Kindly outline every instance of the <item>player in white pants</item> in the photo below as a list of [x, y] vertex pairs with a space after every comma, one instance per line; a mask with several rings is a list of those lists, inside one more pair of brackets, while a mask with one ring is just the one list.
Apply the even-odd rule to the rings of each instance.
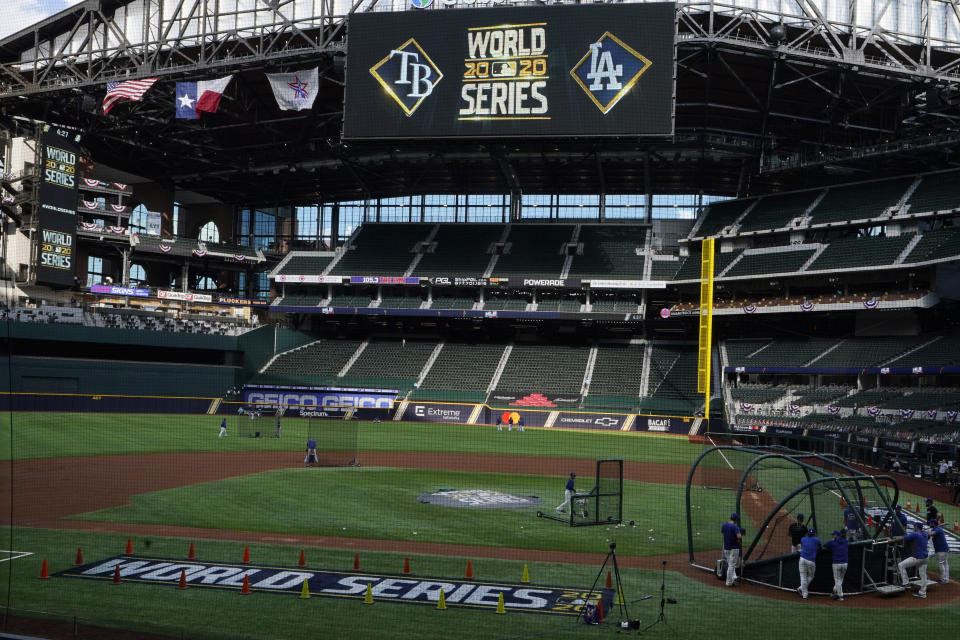
[[742, 531], [738, 524], [739, 516], [737, 513], [732, 513], [728, 522], [724, 523], [721, 528], [721, 532], [723, 539], [723, 554], [727, 565], [725, 586], [731, 587], [735, 586], [737, 578], [736, 569], [739, 563], [742, 540]]
[[799, 562], [800, 585], [798, 591], [804, 599], [807, 599], [809, 593], [808, 588], [814, 577], [816, 569], [816, 561], [817, 553], [821, 545], [821, 541], [816, 535], [815, 529], [811, 528], [801, 542], [801, 552]]
[[932, 519], [928, 521], [928, 525], [931, 529], [930, 534], [938, 564], [940, 573], [939, 583], [945, 584], [949, 582], [950, 570], [948, 560], [949, 548], [943, 528], [938, 519]]
[[832, 552], [832, 568], [834, 583], [832, 598], [840, 601], [844, 600], [843, 593], [843, 583], [848, 564], [848, 542], [840, 530], [833, 531], [833, 539], [825, 544], [824, 547]]
[[920, 581], [919, 591], [914, 596], [920, 598], [927, 598], [926, 593], [928, 581], [927, 576], [928, 548], [928, 538], [926, 533], [922, 531], [923, 524], [918, 521], [915, 525], [915, 531], [910, 533], [903, 537], [905, 543], [913, 542], [912, 556], [904, 559], [898, 565], [901, 577], [901, 584], [906, 588], [910, 583], [908, 573], [909, 568], [917, 567]]
[[575, 472], [571, 472], [567, 481], [564, 494], [565, 498], [562, 504], [559, 505], [556, 509], [557, 514], [562, 514], [567, 506], [571, 506], [571, 499], [575, 492], [574, 486], [576, 474]]

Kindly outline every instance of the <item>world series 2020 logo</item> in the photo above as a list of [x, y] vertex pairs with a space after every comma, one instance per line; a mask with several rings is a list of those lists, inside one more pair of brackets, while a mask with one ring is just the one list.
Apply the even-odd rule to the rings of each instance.
[[410, 38], [370, 68], [370, 72], [382, 87], [397, 103], [409, 118], [431, 93], [443, 77], [442, 72], [421, 47], [414, 38]]
[[596, 41], [589, 45], [589, 50], [578, 62], [570, 72], [575, 80], [602, 113], [606, 114], [632, 89], [639, 79], [653, 64], [650, 60], [607, 31]]

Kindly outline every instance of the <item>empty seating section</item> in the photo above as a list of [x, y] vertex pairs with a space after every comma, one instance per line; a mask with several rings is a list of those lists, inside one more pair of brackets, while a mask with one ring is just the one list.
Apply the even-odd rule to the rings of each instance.
[[730, 389], [733, 400], [740, 402], [744, 402], [754, 404], [765, 404], [774, 402], [782, 398], [786, 394], [786, 389], [782, 387], [765, 388], [763, 387], [735, 387]]
[[697, 349], [695, 344], [683, 345], [666, 344], [654, 342], [650, 360], [647, 397], [641, 401], [641, 411], [672, 413], [689, 413], [702, 403], [697, 394]]
[[411, 393], [411, 399], [477, 402], [483, 402], [486, 396], [486, 390], [502, 356], [505, 346], [494, 344], [468, 344], [447, 342], [443, 347], [420, 386]]
[[436, 244], [433, 253], [424, 253], [412, 275], [419, 276], [458, 276], [481, 277], [485, 271], [491, 259], [489, 249], [492, 244], [498, 241], [505, 226], [497, 224], [447, 224], [440, 226], [433, 239]]
[[717, 235], [727, 226], [734, 223], [754, 201], [754, 199], [745, 199], [713, 203], [705, 211], [705, 219], [692, 237], [708, 237]]
[[451, 297], [442, 296], [438, 297], [434, 297], [430, 309], [471, 309], [475, 301], [472, 297]]
[[490, 297], [484, 302], [483, 310], [497, 310], [524, 311], [529, 304], [529, 300], [522, 298], [494, 297]]
[[370, 275], [401, 276], [407, 271], [415, 255], [412, 251], [417, 242], [426, 239], [434, 225], [418, 224], [364, 224], [348, 250], [330, 271], [331, 275]]
[[888, 400], [891, 400], [902, 395], [900, 391], [882, 390], [862, 390], [834, 401], [833, 405], [840, 407], [867, 407], [882, 406], [886, 404]]
[[369, 306], [371, 299], [368, 295], [342, 295], [331, 298], [328, 306], [341, 307], [365, 307]]
[[571, 298], [567, 298], [560, 301], [557, 309], [559, 312], [576, 313], [581, 310], [582, 304], [579, 299]]
[[808, 271], [826, 270], [892, 264], [914, 236], [912, 234], [895, 237], [865, 237], [840, 239], [832, 241], [829, 245], [806, 270]]
[[890, 362], [889, 366], [923, 366], [930, 367], [955, 365], [960, 364], [960, 335], [947, 335], [928, 343], [912, 352], [898, 357]]
[[811, 213], [811, 224], [817, 224], [879, 217], [887, 209], [897, 204], [912, 182], [913, 178], [900, 178], [898, 179], [881, 181], [830, 188], [824, 197]]
[[582, 244], [582, 254], [573, 257], [569, 272], [569, 277], [590, 278], [620, 278], [641, 280], [644, 270], [644, 254], [637, 255], [636, 249], [642, 249], [644, 245], [646, 230], [640, 227], [612, 225], [608, 226], [584, 225], [580, 229], [579, 239]]
[[823, 387], [814, 389], [794, 389], [795, 403], [806, 406], [827, 405], [844, 396], [849, 392], [849, 389], [844, 387]]
[[751, 356], [739, 355], [735, 361], [730, 351], [730, 343], [728, 343], [727, 350], [731, 358], [730, 366], [762, 367], [789, 366], [803, 366], [835, 344], [836, 340], [822, 339], [811, 339], [807, 340], [778, 340], [772, 341], [766, 346], [757, 351]]
[[384, 388], [397, 387], [403, 393], [412, 388], [430, 355], [436, 346], [437, 342], [407, 340], [372, 340], [357, 359], [345, 373], [342, 380], [350, 385], [359, 384]]
[[744, 363], [751, 354], [758, 351], [771, 343], [771, 339], [762, 339], [758, 340], [729, 340], [725, 342], [725, 346], [728, 359], [727, 366], [745, 366]]
[[423, 301], [422, 298], [410, 296], [383, 296], [379, 308], [411, 309], [420, 308]]
[[296, 306], [317, 306], [327, 298], [315, 295], [285, 295], [277, 301], [277, 305]]
[[597, 353], [589, 388], [589, 395], [583, 399], [582, 408], [632, 411], [638, 406], [645, 352], [645, 344], [602, 344], [597, 346]]
[[[702, 258], [701, 253], [698, 251], [690, 253], [674, 276], [673, 280], [696, 280], [700, 278], [701, 274], [701, 262]], [[742, 249], [737, 249], [727, 252], [723, 252], [715, 251], [714, 258], [714, 273], [715, 277], [724, 271], [743, 251]]]
[[906, 202], [909, 206], [908, 213], [916, 213], [957, 209], [960, 205], [960, 190], [956, 187], [960, 181], [960, 170], [922, 176], [919, 184]]
[[333, 259], [334, 255], [294, 255], [286, 262], [278, 273], [278, 275], [286, 274], [291, 275], [321, 275]]
[[254, 377], [254, 381], [260, 383], [281, 382], [305, 384], [318, 384], [321, 378], [328, 379], [334, 378], [356, 351], [360, 344], [359, 340], [341, 340], [324, 340], [312, 343], [300, 348], [285, 352], [277, 356], [263, 372]]
[[960, 410], [960, 395], [954, 390], [939, 390], [935, 391], [915, 391], [905, 394], [889, 402], [899, 409], [928, 410], [934, 409], [939, 411]]
[[681, 260], [653, 260], [651, 266], [651, 271], [650, 278], [653, 280], [672, 280], [681, 266]]
[[511, 245], [509, 254], [500, 255], [492, 275], [498, 277], [515, 275], [522, 276], [557, 278], [561, 273], [566, 257], [563, 246], [571, 240], [574, 228], [572, 225], [529, 225], [513, 224], [507, 240]]
[[773, 195], [762, 198], [758, 203], [747, 215], [741, 224], [740, 232], [782, 228], [786, 226], [792, 219], [802, 216], [819, 194], [820, 190], [813, 190], [782, 195]]
[[770, 274], [796, 272], [807, 262], [814, 253], [815, 249], [790, 250], [787, 246], [781, 251], [762, 253], [744, 254], [722, 277], [750, 276], [764, 274]]
[[954, 257], [960, 254], [960, 226], [952, 226], [923, 233], [920, 239], [904, 260], [904, 263], [914, 263]]
[[821, 367], [856, 367], [875, 366], [884, 364], [893, 358], [928, 341], [928, 337], [905, 337], [896, 337], [853, 338], [841, 341], [836, 347], [814, 362], [812, 366]]
[[579, 396], [590, 351], [587, 347], [570, 347], [551, 345], [515, 345], [498, 383], [497, 390], [506, 393], [555, 393]]
[[592, 311], [598, 313], [602, 312], [609, 313], [616, 312], [633, 313], [637, 312], [638, 306], [638, 301], [631, 299], [609, 298], [593, 298], [591, 305]]

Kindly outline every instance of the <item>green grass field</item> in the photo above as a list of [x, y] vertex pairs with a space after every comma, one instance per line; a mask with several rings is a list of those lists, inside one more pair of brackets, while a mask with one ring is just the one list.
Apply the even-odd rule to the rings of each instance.
[[[687, 550], [683, 485], [625, 482], [624, 517], [635, 520], [637, 527], [571, 527], [536, 517], [536, 509], [468, 510], [417, 503], [417, 495], [443, 488], [481, 488], [542, 497], [544, 512], [560, 503], [565, 469], [553, 476], [531, 475], [518, 466], [516, 473], [379, 468], [309, 469], [298, 467], [252, 474], [234, 468], [220, 480], [131, 495], [130, 504], [78, 513], [60, 524], [80, 527], [91, 522], [195, 527], [240, 531], [355, 538], [367, 572], [399, 573], [405, 556], [409, 556], [417, 576], [460, 577], [469, 558], [481, 579], [516, 582], [527, 563], [533, 583], [590, 588], [600, 564], [574, 564], [368, 551], [363, 540], [434, 542], [539, 551], [603, 553], [614, 539], [621, 558], [682, 554]], [[356, 601], [257, 593], [243, 599], [234, 592], [134, 584], [117, 585], [60, 578], [37, 580], [41, 558], [47, 558], [54, 572], [70, 567], [79, 546], [88, 562], [117, 555], [131, 536], [138, 552], [157, 557], [182, 558], [190, 541], [185, 538], [135, 536], [19, 526], [5, 528], [2, 548], [34, 554], [0, 563], [0, 593], [11, 611], [30, 611], [67, 619], [74, 616], [105, 625], [212, 638], [462, 638], [471, 639], [602, 636], [614, 632], [610, 625], [590, 629], [562, 617], [433, 608], [380, 601], [368, 607]], [[957, 606], [929, 607], [920, 612], [891, 612], [859, 606], [851, 597], [842, 610], [816, 601], [776, 601], [700, 583], [666, 567], [666, 595], [679, 601], [665, 610], [677, 637], [725, 636], [735, 627], [737, 638], [802, 637], [876, 638], [878, 623], [884, 636], [916, 633], [919, 628], [941, 631], [956, 627]], [[6, 461], [120, 454], [289, 451], [293, 460], [302, 455], [306, 421], [285, 420], [283, 439], [217, 438], [218, 416], [31, 414], [17, 415], [0, 429], [0, 451]], [[365, 451], [488, 454], [507, 461], [512, 456], [564, 457], [590, 461], [600, 457], [688, 466], [704, 450], [683, 438], [614, 433], [530, 429], [524, 434], [496, 434], [490, 427], [391, 423], [360, 423], [361, 462]], [[653, 593], [655, 598], [630, 605], [631, 616], [652, 623], [658, 612], [660, 572], [623, 569], [624, 591], [628, 601]], [[198, 557], [204, 560], [237, 562], [246, 543], [225, 537], [196, 539]], [[349, 570], [355, 550], [307, 547], [309, 567]], [[300, 546], [250, 543], [251, 554], [261, 563], [293, 567]], [[716, 502], [701, 504], [697, 521], [717, 529], [729, 514], [732, 492], [716, 492]], [[711, 528], [696, 541], [699, 549], [719, 547], [719, 534]], [[85, 491], [81, 482], [70, 497], [82, 505]], [[948, 521], [960, 515], [954, 507], [942, 506]], [[745, 621], [780, 620], [784, 623], [745, 625]], [[593, 478], [582, 477], [580, 487], [589, 486]], [[70, 464], [55, 472], [73, 474]], [[669, 634], [662, 626], [648, 633]]]

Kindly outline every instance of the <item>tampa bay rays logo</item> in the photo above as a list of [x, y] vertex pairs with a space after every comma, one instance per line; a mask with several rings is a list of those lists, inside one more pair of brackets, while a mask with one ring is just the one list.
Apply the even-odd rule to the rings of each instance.
[[410, 38], [370, 68], [370, 72], [383, 88], [397, 103], [407, 116], [411, 116], [425, 99], [430, 95], [444, 75], [414, 39]]
[[570, 72], [573, 77], [590, 99], [604, 114], [608, 113], [632, 88], [643, 74], [652, 66], [652, 62], [609, 32], [605, 32], [601, 37], [589, 45], [589, 50], [577, 63]]

